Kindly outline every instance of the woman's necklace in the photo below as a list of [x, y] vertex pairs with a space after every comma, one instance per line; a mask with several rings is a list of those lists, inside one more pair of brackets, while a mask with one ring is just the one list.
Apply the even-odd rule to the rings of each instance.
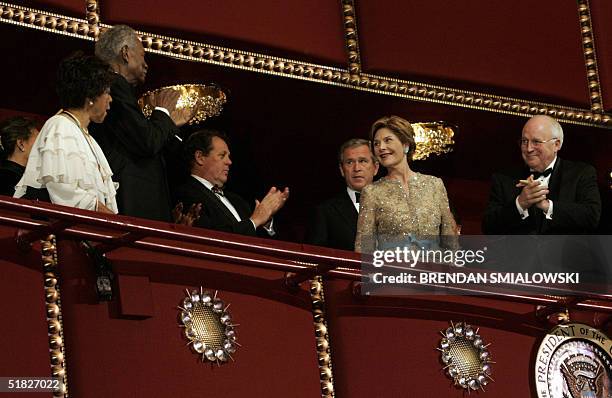
[[79, 119], [72, 113], [66, 110], [63, 109], [58, 113], [67, 115], [77, 126], [86, 137], [90, 135], [87, 129], [83, 127]]
[[89, 146], [90, 150], [96, 161], [99, 173], [103, 183], [106, 183], [106, 179], [102, 172], [100, 162], [96, 153], [90, 140], [92, 139], [87, 129], [83, 127], [79, 120], [75, 115], [68, 111], [63, 109], [58, 113], [64, 114], [76, 124], [79, 129], [84, 135], [85, 139]]

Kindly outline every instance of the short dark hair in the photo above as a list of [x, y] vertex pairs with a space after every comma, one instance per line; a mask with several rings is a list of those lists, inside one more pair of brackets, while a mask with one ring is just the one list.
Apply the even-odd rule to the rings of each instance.
[[416, 145], [414, 137], [414, 131], [412, 125], [406, 120], [398, 116], [391, 115], [383, 117], [374, 122], [370, 131], [370, 140], [373, 142], [377, 131], [383, 128], [387, 128], [392, 131], [403, 144], [409, 144], [409, 151], [407, 154], [408, 161], [410, 162], [416, 149]]
[[212, 149], [212, 143], [213, 137], [217, 137], [225, 141], [229, 145], [227, 135], [222, 131], [214, 129], [201, 129], [191, 134], [186, 141], [184, 147], [184, 156], [185, 162], [190, 170], [193, 165], [196, 151], [201, 151], [204, 155], [208, 155]]
[[36, 122], [32, 119], [25, 117], [18, 116], [7, 119], [0, 124], [0, 159], [6, 159], [14, 153], [18, 139], [28, 140], [32, 134], [32, 130], [36, 129]]
[[[340, 147], [338, 153], [338, 163], [342, 166], [344, 153], [346, 149], [359, 147], [362, 146], [366, 146], [371, 149], [371, 145], [370, 141], [365, 139], [359, 138], [353, 138], [344, 142]], [[374, 163], [378, 163], [378, 161], [372, 152], [371, 154], [372, 162]]]
[[82, 108], [85, 104], [86, 100], [93, 100], [101, 95], [110, 87], [113, 77], [113, 75], [109, 65], [95, 56], [87, 56], [80, 52], [78, 52], [61, 61], [58, 69], [56, 90], [59, 98], [61, 108]]

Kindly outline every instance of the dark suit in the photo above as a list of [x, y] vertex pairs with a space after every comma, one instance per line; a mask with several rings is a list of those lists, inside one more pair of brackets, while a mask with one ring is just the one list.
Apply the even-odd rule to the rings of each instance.
[[558, 157], [549, 181], [549, 191], [548, 198], [553, 201], [553, 209], [552, 220], [546, 219], [544, 213], [534, 205], [529, 208], [529, 217], [523, 220], [516, 207], [515, 200], [520, 193], [521, 189], [515, 186], [519, 180], [527, 178], [530, 173], [528, 169], [519, 170], [515, 172], [494, 174], [489, 202], [483, 220], [482, 227], [484, 234], [578, 234], [592, 232], [598, 227], [601, 211], [601, 201], [598, 188], [595, 169], [591, 166], [583, 163], [564, 160]]
[[162, 111], [154, 110], [149, 119], [145, 118], [137, 104], [133, 89], [123, 76], [117, 75], [111, 86], [112, 102], [107, 116], [102, 124], [90, 123], [90, 129], [106, 156], [114, 174], [112, 178], [120, 184], [117, 194], [117, 203], [121, 214], [163, 221], [171, 221], [171, 205], [165, 164], [162, 151], [172, 145], [178, 130], [171, 118]]
[[15, 192], [15, 187], [22, 177], [26, 168], [19, 164], [9, 160], [5, 160], [0, 163], [0, 194], [2, 195], [13, 196]]
[[194, 203], [201, 203], [202, 207], [200, 218], [192, 226], [245, 235], [256, 236], [256, 231], [252, 221], [248, 218], [252, 215], [252, 210], [246, 201], [236, 194], [227, 191], [223, 191], [225, 196], [235, 208], [239, 215], [242, 221], [239, 222], [218, 197], [202, 183], [192, 176], [177, 188], [175, 194], [176, 200], [182, 202], [186, 210]]
[[352, 251], [354, 250], [358, 213], [354, 205], [349, 196], [348, 192], [344, 191], [343, 193], [331, 198], [317, 206], [313, 222], [306, 239], [307, 243], [322, 246]]

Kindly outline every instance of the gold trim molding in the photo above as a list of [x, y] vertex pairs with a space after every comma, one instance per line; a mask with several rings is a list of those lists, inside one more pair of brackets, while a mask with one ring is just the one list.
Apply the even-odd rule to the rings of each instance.
[[595, 41], [593, 33], [592, 20], [590, 10], [589, 0], [577, 0], [578, 7], [583, 49], [584, 54], [590, 100], [591, 106], [591, 110], [595, 112], [600, 112], [604, 109], [597, 62]]
[[[592, 110], [463, 90], [368, 74], [351, 74], [349, 70], [260, 54], [246, 51], [242, 51], [142, 32], [138, 32], [147, 51], [184, 60], [200, 62], [289, 78], [299, 79], [424, 102], [428, 102], [479, 110], [528, 117], [540, 114], [548, 115], [566, 123], [612, 129], [612, 114], [596, 112]], [[95, 25], [90, 25], [87, 21], [57, 15], [0, 2], [0, 21], [26, 27], [93, 40], [99, 32]], [[100, 31], [111, 26], [99, 24]]]
[[100, 32], [99, 30], [100, 16], [100, 12], [99, 5], [97, 0], [86, 0], [86, 17], [87, 21], [90, 26], [91, 36], [97, 38]]
[[49, 351], [51, 371], [52, 376], [59, 379], [59, 389], [53, 392], [53, 397], [60, 397], [69, 398], [68, 390], [66, 364], [66, 352], [64, 343], [63, 324], [59, 280], [57, 249], [56, 236], [50, 235], [41, 242], [41, 254], [44, 276], [45, 302], [48, 332]]
[[358, 36], [357, 31], [357, 21], [354, 0], [341, 0], [345, 43], [348, 59], [348, 70], [351, 75], [357, 75], [361, 73], [361, 61]]
[[0, 22], [12, 24], [24, 27], [42, 30], [52, 33], [76, 37], [88, 40], [94, 40], [94, 30], [91, 29], [91, 25], [85, 20], [75, 18], [33, 9], [16, 5], [0, 2]]
[[320, 379], [322, 398], [335, 398], [335, 393], [333, 379], [333, 374], [331, 353], [331, 349], [326, 318], [323, 279], [320, 275], [313, 277], [310, 283], [310, 291], [312, 303], [312, 310], [315, 329], [317, 357], [318, 361]]

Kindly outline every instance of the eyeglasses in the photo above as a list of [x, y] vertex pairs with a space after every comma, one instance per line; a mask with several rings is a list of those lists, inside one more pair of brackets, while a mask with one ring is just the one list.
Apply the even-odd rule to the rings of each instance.
[[527, 147], [530, 142], [533, 147], [539, 147], [551, 141], [557, 140], [560, 138], [554, 137], [552, 138], [544, 141], [535, 139], [531, 140], [525, 139], [526, 138], [520, 139], [518, 141], [519, 146], [523, 147]]

